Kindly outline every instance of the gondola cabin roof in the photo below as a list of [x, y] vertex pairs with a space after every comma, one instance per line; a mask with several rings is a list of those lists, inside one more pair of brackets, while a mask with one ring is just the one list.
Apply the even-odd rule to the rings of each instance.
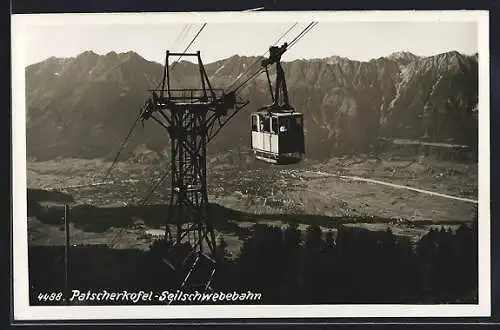
[[264, 110], [262, 111], [253, 112], [252, 115], [259, 115], [268, 116], [268, 115], [280, 117], [304, 115], [302, 113], [293, 111], [287, 112], [279, 111], [275, 111], [277, 112]]

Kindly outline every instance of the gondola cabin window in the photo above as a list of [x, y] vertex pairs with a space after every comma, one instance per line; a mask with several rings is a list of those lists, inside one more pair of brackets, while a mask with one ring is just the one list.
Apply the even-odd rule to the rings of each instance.
[[252, 131], [254, 132], [258, 132], [259, 130], [260, 125], [259, 121], [259, 117], [256, 115], [252, 115], [251, 118], [252, 122], [251, 123], [252, 127]]
[[304, 152], [303, 117], [301, 113], [293, 112], [258, 112], [251, 115], [252, 134], [251, 147], [257, 158], [272, 163], [299, 162]]

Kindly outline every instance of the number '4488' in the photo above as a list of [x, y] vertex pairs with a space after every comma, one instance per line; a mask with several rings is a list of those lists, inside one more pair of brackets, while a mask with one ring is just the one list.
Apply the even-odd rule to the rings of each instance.
[[38, 296], [38, 300], [41, 301], [60, 301], [62, 298], [62, 292], [57, 293], [53, 292], [55, 293], [46, 294], [48, 293], [40, 293]]

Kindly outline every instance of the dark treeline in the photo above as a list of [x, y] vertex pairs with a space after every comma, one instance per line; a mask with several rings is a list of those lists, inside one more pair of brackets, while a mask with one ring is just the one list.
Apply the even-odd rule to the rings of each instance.
[[[112, 207], [102, 207], [86, 204], [81, 204], [70, 207], [70, 221], [75, 228], [94, 233], [102, 233], [111, 228], [131, 228], [139, 218], [150, 228], [160, 228], [166, 224], [166, 215], [170, 214], [170, 206], [165, 204], [143, 205], [132, 205]], [[391, 223], [397, 221], [396, 219], [371, 216], [345, 216], [333, 217], [324, 215], [306, 214], [254, 214], [231, 209], [215, 203], [209, 203], [210, 212], [216, 230], [225, 232], [229, 231], [239, 233], [246, 230], [238, 228], [237, 221], [250, 221], [257, 222], [261, 220], [273, 220], [285, 223], [297, 224], [304, 223], [332, 228], [347, 223]], [[41, 200], [36, 200], [36, 195], [28, 193], [28, 215], [37, 219], [46, 224], [64, 226], [64, 210], [63, 203], [58, 200], [59, 206], [41, 206]], [[430, 220], [411, 221], [412, 226], [426, 227], [434, 222]], [[463, 219], [442, 221], [439, 224], [455, 224], [464, 223]], [[65, 195], [58, 192], [48, 192], [55, 194]]]
[[[456, 232], [444, 229], [433, 229], [421, 238], [414, 246], [408, 240], [397, 237], [390, 231], [374, 232], [357, 228], [341, 227], [336, 236], [331, 232], [322, 233], [318, 226], [312, 224], [303, 235], [294, 224], [285, 229], [261, 225], [256, 226], [253, 234], [245, 241], [237, 258], [231, 258], [227, 251], [225, 242], [220, 240], [217, 252], [218, 264], [212, 287], [215, 291], [262, 292], [263, 301], [250, 303], [279, 304], [292, 304], [405, 303], [477, 303], [478, 274], [477, 237], [477, 225], [462, 225]], [[77, 247], [71, 250], [71, 287], [81, 290], [166, 290], [175, 290], [180, 278], [162, 261], [161, 243], [157, 243], [147, 252], [135, 250], [113, 250], [106, 247]], [[48, 304], [37, 300], [37, 295], [42, 292], [62, 291], [64, 287], [64, 247], [30, 247], [30, 285], [33, 304]]]
[[292, 226], [284, 230], [260, 225], [256, 230], [254, 235], [244, 245], [238, 258], [234, 261], [226, 258], [220, 265], [217, 287], [228, 289], [244, 288], [256, 291], [262, 290], [266, 302], [272, 304], [295, 303], [299, 304], [322, 303], [416, 303], [471, 302], [477, 300], [477, 245], [475, 227], [462, 226], [455, 233], [444, 229], [430, 231], [413, 248], [407, 240], [398, 238], [389, 231], [383, 232], [374, 232], [357, 228], [341, 227], [335, 240], [331, 232], [323, 236], [318, 226], [310, 226], [304, 238], [297, 229]]

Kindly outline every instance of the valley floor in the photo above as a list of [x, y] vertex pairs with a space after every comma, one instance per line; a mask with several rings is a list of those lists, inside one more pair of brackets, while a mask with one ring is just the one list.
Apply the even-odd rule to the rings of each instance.
[[[282, 226], [285, 222], [280, 215], [313, 215], [352, 220], [350, 225], [363, 227], [372, 230], [384, 230], [390, 227], [394, 233], [416, 240], [432, 227], [443, 225], [458, 226], [461, 222], [471, 222], [476, 215], [478, 179], [477, 164], [461, 164], [420, 158], [398, 159], [389, 156], [377, 158], [363, 156], [335, 158], [323, 163], [304, 163], [299, 166], [276, 166], [259, 163], [232, 165], [224, 163], [211, 162], [209, 168], [209, 200], [230, 209], [258, 215], [246, 222], [236, 219], [241, 227], [252, 227], [256, 222]], [[158, 165], [119, 163], [107, 180], [103, 179], [110, 164], [99, 160], [64, 159], [56, 161], [28, 163], [28, 187], [33, 188], [61, 190], [70, 194], [77, 204], [89, 204], [97, 206], [120, 206], [139, 203], [166, 170]], [[33, 220], [31, 227], [31, 244], [62, 244], [64, 232]], [[118, 228], [111, 228], [104, 233], [87, 233], [75, 229], [73, 237], [78, 244], [100, 243], [106, 241], [106, 237], [116, 235]], [[117, 246], [146, 248], [150, 240], [137, 240], [138, 231], [128, 229], [120, 233], [121, 238]], [[169, 181], [167, 178], [148, 202], [154, 204], [166, 203], [169, 189]], [[226, 234], [226, 240], [233, 255], [237, 253], [241, 244], [240, 238]], [[324, 220], [321, 224], [324, 231], [336, 231], [338, 224]], [[396, 185], [413, 188], [423, 191], [410, 190]], [[307, 220], [299, 221], [305, 227]]]

